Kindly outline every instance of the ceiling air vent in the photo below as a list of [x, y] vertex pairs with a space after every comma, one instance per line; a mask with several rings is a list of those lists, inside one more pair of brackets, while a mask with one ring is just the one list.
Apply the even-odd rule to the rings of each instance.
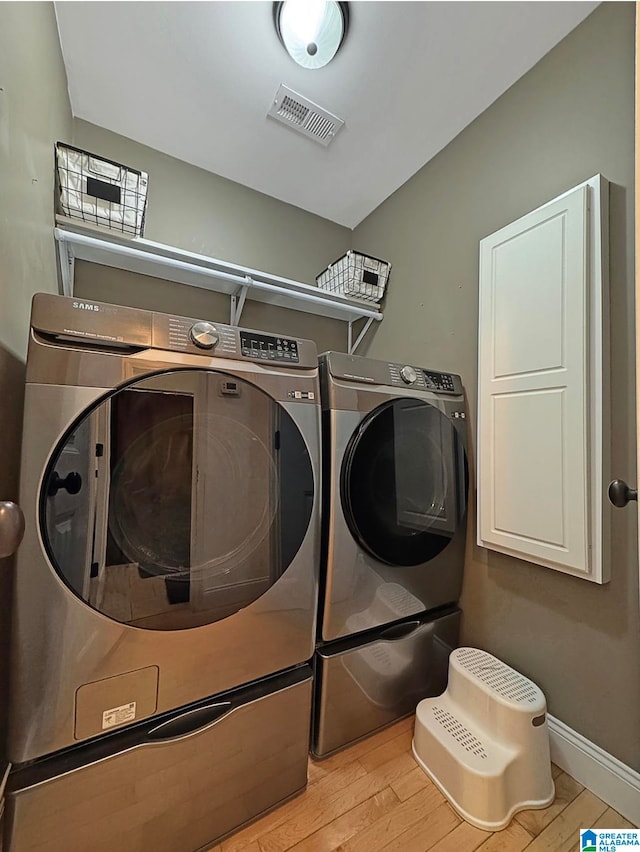
[[294, 130], [325, 146], [329, 144], [343, 125], [344, 121], [321, 107], [282, 84], [279, 88], [275, 96], [271, 107], [267, 114]]

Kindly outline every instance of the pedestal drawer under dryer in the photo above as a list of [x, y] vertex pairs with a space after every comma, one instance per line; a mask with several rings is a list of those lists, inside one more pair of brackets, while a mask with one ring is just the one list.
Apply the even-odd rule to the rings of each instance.
[[458, 643], [460, 610], [437, 614], [431, 613], [390, 626], [381, 631], [374, 631], [318, 648], [315, 657], [314, 716], [312, 738], [312, 754], [317, 757], [323, 757], [413, 712], [422, 698], [438, 695], [447, 687], [448, 656]]

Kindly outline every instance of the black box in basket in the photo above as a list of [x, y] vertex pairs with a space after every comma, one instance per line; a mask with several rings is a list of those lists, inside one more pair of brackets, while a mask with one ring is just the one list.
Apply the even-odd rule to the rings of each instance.
[[76, 218], [123, 233], [143, 237], [148, 183], [148, 174], [77, 148], [58, 142], [56, 146], [56, 158], [60, 206], [63, 213], [69, 217]]
[[391, 264], [380, 259], [368, 256], [354, 250], [350, 250], [343, 256], [327, 267], [316, 279], [318, 287], [327, 291], [353, 299], [371, 302], [379, 302], [383, 299], [391, 268]]

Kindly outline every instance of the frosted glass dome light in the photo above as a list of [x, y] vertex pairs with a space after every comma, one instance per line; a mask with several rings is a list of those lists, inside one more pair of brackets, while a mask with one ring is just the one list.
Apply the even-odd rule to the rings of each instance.
[[304, 68], [315, 69], [323, 67], [335, 56], [343, 41], [347, 31], [349, 14], [347, 3], [334, 0], [285, 0], [274, 4], [274, 21], [278, 35], [289, 55]]

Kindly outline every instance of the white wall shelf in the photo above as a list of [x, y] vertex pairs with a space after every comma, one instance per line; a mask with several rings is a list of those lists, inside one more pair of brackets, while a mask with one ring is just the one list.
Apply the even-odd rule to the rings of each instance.
[[[339, 320], [347, 323], [348, 343], [347, 349], [350, 355], [354, 353], [373, 323], [381, 321], [384, 314], [373, 304], [365, 304], [319, 290], [317, 287], [141, 238], [133, 238], [104, 231], [58, 216], [54, 234], [58, 245], [63, 295], [73, 296], [75, 260], [82, 260], [123, 270], [210, 290], [230, 296], [230, 324], [238, 326], [246, 299]], [[354, 340], [354, 324], [362, 320], [364, 324]]]

